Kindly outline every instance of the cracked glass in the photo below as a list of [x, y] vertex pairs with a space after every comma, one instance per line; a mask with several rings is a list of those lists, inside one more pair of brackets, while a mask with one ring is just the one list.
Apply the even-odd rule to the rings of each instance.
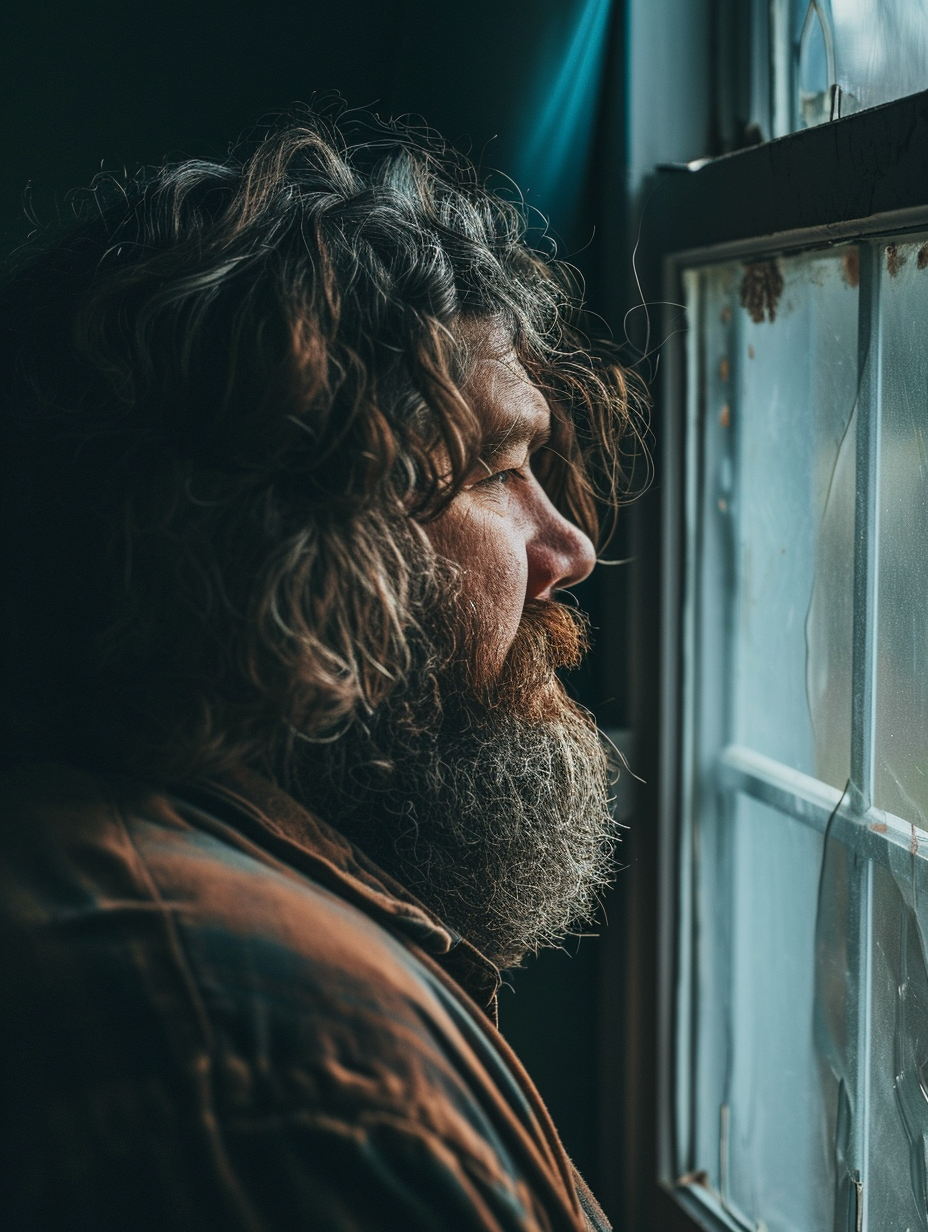
[[703, 560], [701, 618], [703, 640], [725, 670], [705, 697], [712, 712], [702, 717], [721, 742], [748, 746], [801, 772], [843, 789], [850, 771], [850, 685], [857, 362], [858, 249], [840, 251], [708, 268], [690, 283], [701, 319], [701, 402], [702, 466], [699, 535]]
[[683, 272], [688, 317], [683, 811], [674, 1111], [676, 1176], [724, 1225], [777, 1232], [823, 1229], [928, 1231], [928, 762], [928, 562], [928, 351], [928, 243], [917, 235], [696, 267]]
[[877, 867], [874, 874], [872, 959], [873, 965], [873, 998], [870, 1037], [870, 1088], [869, 1223], [870, 1228], [900, 1228], [915, 1232], [928, 1231], [928, 1047], [928, 972], [926, 968], [925, 941], [928, 924], [928, 868], [918, 855], [893, 846], [889, 868]]

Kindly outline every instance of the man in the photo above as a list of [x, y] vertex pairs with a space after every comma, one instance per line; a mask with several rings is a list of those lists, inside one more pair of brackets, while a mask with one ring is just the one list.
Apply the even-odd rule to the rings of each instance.
[[499, 971], [588, 918], [609, 875], [611, 839], [604, 756], [591, 720], [568, 699], [555, 671], [579, 659], [583, 629], [555, 595], [591, 571], [596, 533], [595, 475], [612, 487], [628, 404], [621, 369], [586, 354], [573, 331], [568, 279], [556, 263], [526, 248], [520, 211], [485, 192], [468, 165], [413, 134], [371, 122], [362, 141], [310, 113], [266, 135], [247, 158], [171, 165], [131, 184], [98, 184], [73, 229], [15, 270], [2, 293], [4, 528], [2, 931], [4, 1128], [0, 1226], [19, 1229], [580, 1229], [605, 1223], [563, 1152], [536, 1092], [494, 1026]]

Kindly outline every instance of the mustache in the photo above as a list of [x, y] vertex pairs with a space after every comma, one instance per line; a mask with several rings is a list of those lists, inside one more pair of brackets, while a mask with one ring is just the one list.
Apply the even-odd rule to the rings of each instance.
[[484, 703], [493, 710], [499, 707], [525, 722], [540, 723], [552, 720], [563, 714], [565, 707], [576, 712], [577, 708], [568, 697], [557, 671], [579, 667], [589, 646], [588, 619], [584, 614], [559, 602], [551, 600], [527, 600], [521, 622], [498, 677], [485, 691]]

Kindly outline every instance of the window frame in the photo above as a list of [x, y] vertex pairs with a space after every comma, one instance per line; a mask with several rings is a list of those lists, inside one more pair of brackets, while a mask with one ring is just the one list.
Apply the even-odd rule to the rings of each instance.
[[[672, 1175], [675, 991], [684, 956], [679, 947], [683, 760], [683, 694], [687, 648], [681, 608], [687, 567], [685, 489], [686, 340], [682, 315], [682, 268], [718, 260], [761, 257], [928, 226], [928, 91], [717, 159], [696, 170], [665, 171], [653, 180], [642, 222], [639, 271], [645, 302], [664, 304], [661, 323], [663, 378], [655, 390], [654, 426], [661, 445], [655, 488], [631, 511], [634, 568], [629, 590], [633, 713], [645, 753], [642, 768], [650, 784], [643, 790], [629, 868], [627, 945], [643, 947], [627, 964], [624, 1028], [628, 1090], [623, 1168], [626, 1228], [708, 1229], [737, 1228], [722, 1209]], [[784, 801], [782, 777], [756, 760], [731, 757], [730, 781]], [[827, 822], [840, 796], [799, 775], [792, 785], [819, 826]], [[862, 646], [854, 648], [856, 705], [871, 707], [868, 665], [874, 633], [871, 621]], [[855, 551], [855, 599], [872, 580], [872, 534]], [[872, 753], [859, 739], [851, 755], [858, 773]], [[857, 811], [856, 828], [869, 800], [855, 800], [848, 812]], [[857, 460], [862, 473], [873, 466], [873, 450]], [[865, 304], [867, 275], [861, 285], [861, 314], [876, 310]], [[870, 415], [859, 415], [865, 439], [873, 427]], [[863, 820], [886, 824], [887, 817], [870, 813]], [[870, 842], [885, 843], [886, 837], [871, 833]], [[660, 608], [660, 623], [646, 617]]]

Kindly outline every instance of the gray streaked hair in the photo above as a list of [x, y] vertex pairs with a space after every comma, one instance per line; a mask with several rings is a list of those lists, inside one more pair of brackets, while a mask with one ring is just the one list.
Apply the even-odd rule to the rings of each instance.
[[470, 316], [503, 322], [524, 365], [549, 398], [555, 427], [537, 472], [556, 505], [595, 538], [597, 530], [596, 486], [615, 496], [630, 399], [622, 367], [607, 354], [592, 358], [576, 329], [576, 288], [568, 268], [528, 246], [522, 208], [487, 191], [471, 164], [424, 132], [359, 116], [327, 117], [306, 109], [292, 114], [223, 162], [184, 160], [129, 179], [99, 178], [80, 201], [72, 229], [22, 259], [0, 291], [3, 442], [3, 741], [6, 759], [56, 755], [174, 781], [204, 777], [243, 762], [271, 766], [292, 733], [327, 740], [354, 714], [373, 712], [407, 670], [409, 633], [435, 587], [435, 563], [419, 524], [442, 511], [479, 454], [480, 424], [461, 392], [465, 359], [454, 322]]

